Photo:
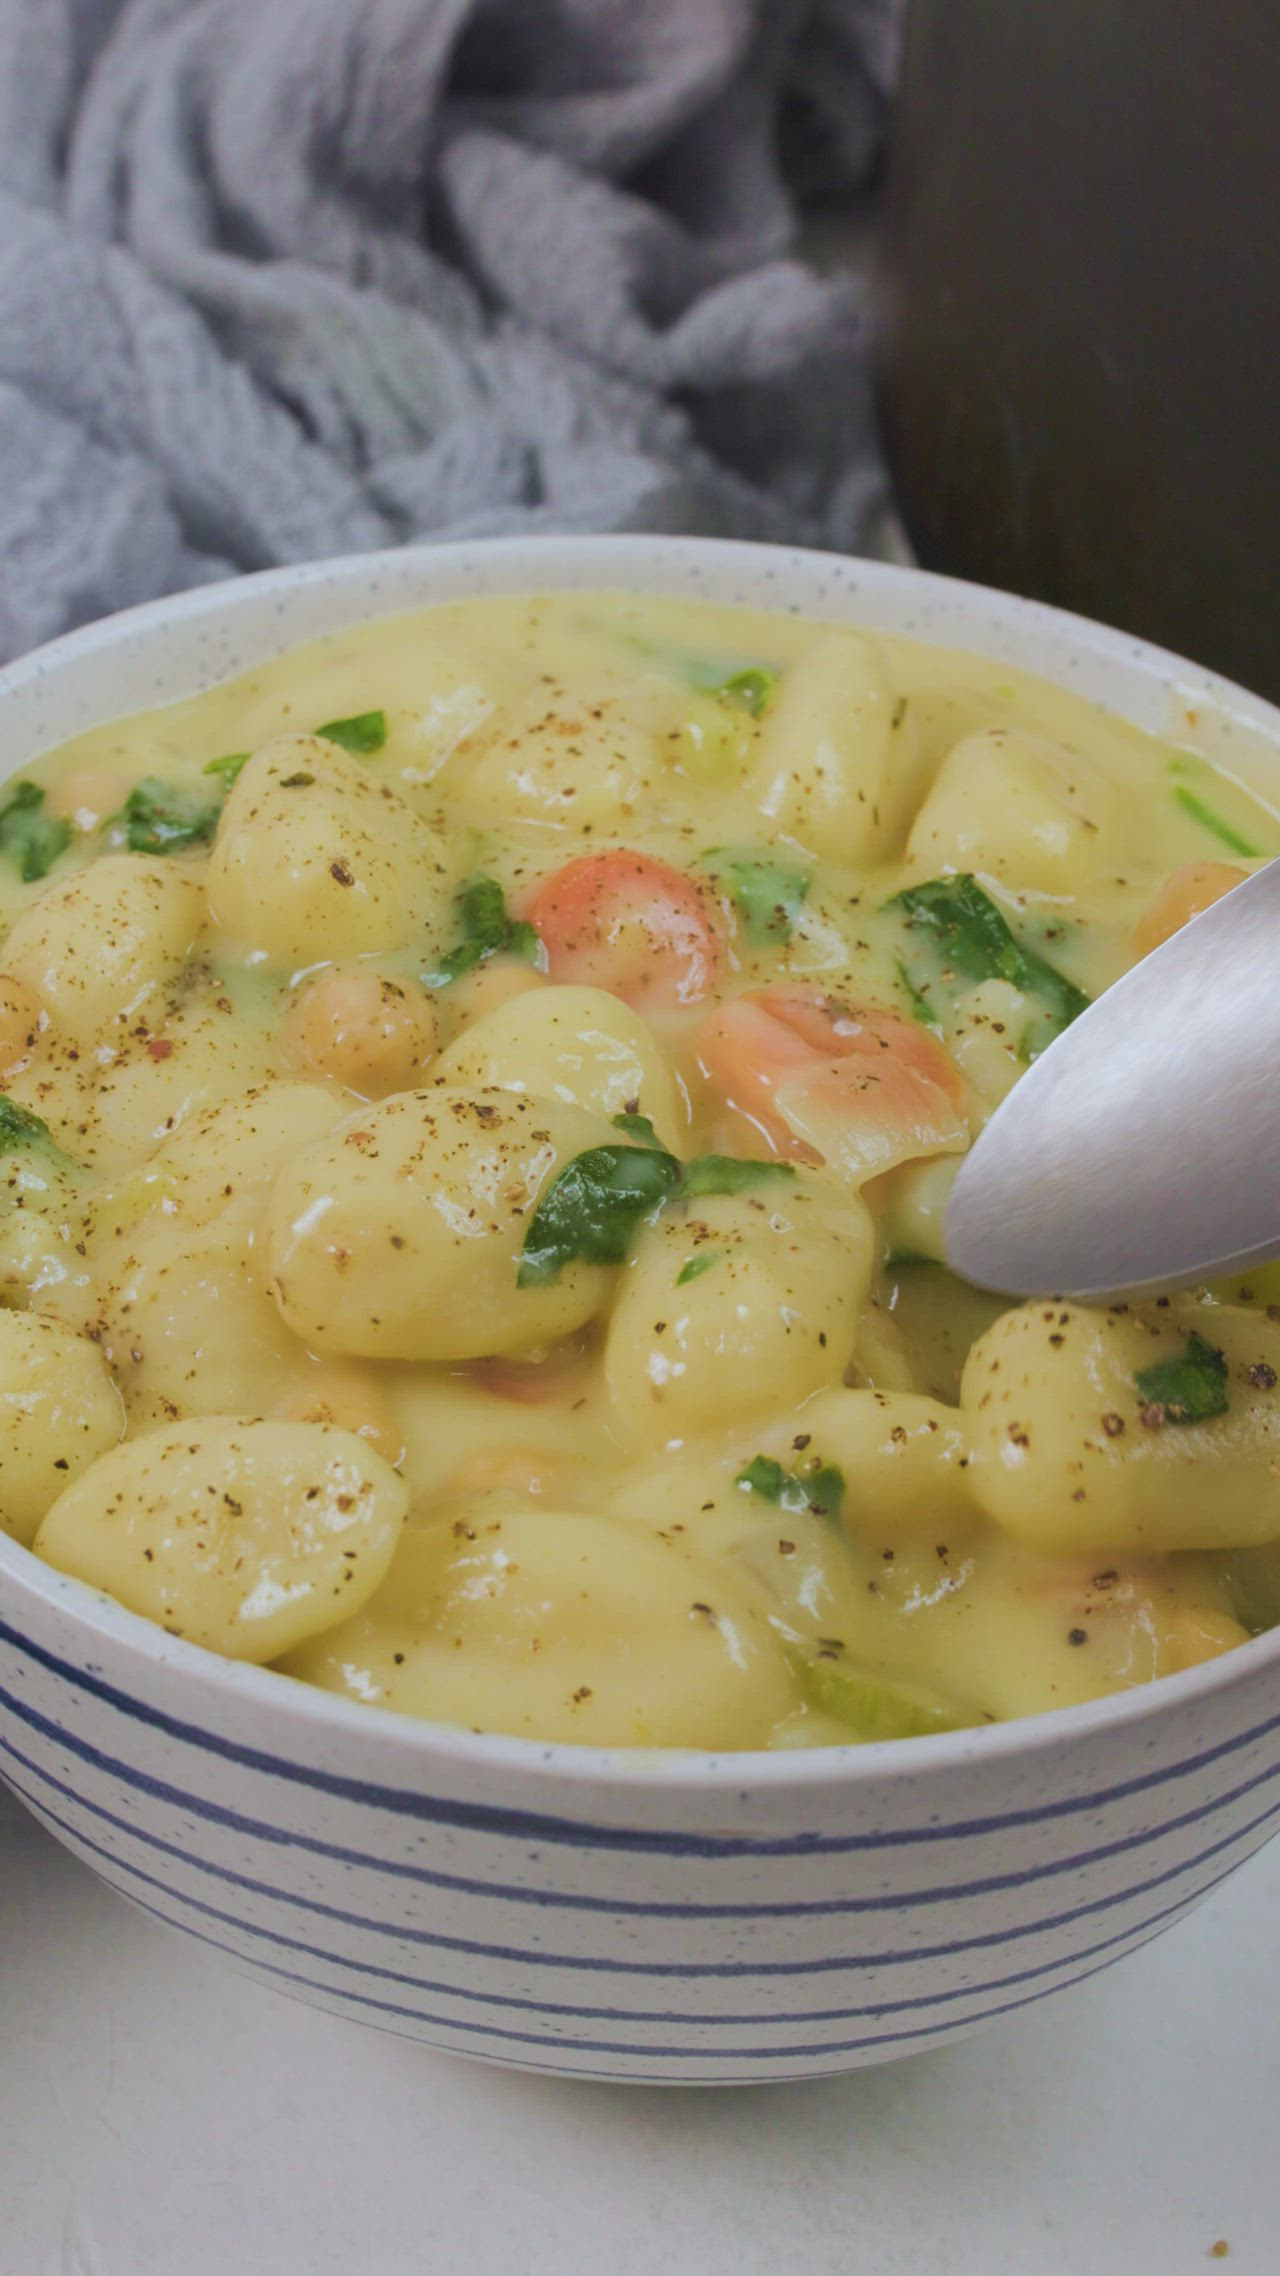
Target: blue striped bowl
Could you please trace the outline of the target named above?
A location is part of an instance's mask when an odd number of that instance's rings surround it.
[[[227,1662],[165,1635],[0,1537],[0,1772],[50,1830],[132,1903],[276,1988],[343,2015],[462,2054],[570,2076],[682,2084],[751,2082],[830,2073],[918,2051],[1005,2016],[1118,1960],[1183,1915],[1269,1836],[1280,1812],[1280,1632],[1195,1671],[1101,1704],[970,1733],[857,1749],[740,1756],[604,1754],[420,1725]],[[909,571],[770,549],[675,539],[516,541],[414,551],[268,574],[134,611],[61,641],[0,675],[13,766],[96,720],[179,695],[335,625],[464,592],[628,585],[845,617],[980,649],[1064,680],[1150,727],[1166,726],[1171,701],[1215,716],[1215,747],[1244,775],[1274,782],[1280,715],[1171,657],[1061,614]]]

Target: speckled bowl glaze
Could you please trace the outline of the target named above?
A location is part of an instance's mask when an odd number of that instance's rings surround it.
[[[1199,1669],[1104,1703],[968,1733],[858,1748],[729,1757],[620,1755],[470,1734],[372,1711],[171,1639],[0,1537],[0,1771],[43,1823],[129,1901],[271,1987],[362,2022],[474,2057],[573,2077],[687,2084],[754,2082],[837,2072],[930,2048],[1018,2010],[1118,1960],[1182,1916],[1270,1835],[1280,1813],[1280,1631]],[[415,550],[268,573],[135,610],[59,641],[0,675],[6,773],[91,723],[180,696],[335,627],[461,594],[629,587],[851,620],[989,653],[1054,678],[1154,730],[1192,713],[1213,754],[1273,788],[1280,770],[1280,713],[1171,656],[1046,608],[904,569],[764,547],[642,538],[517,540]]]

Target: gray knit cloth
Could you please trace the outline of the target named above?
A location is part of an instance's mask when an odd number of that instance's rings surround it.
[[[426,537],[544,529],[657,529],[782,538],[857,550],[882,491],[868,407],[865,316],[856,279],[820,276],[794,256],[799,200],[854,206],[874,174],[898,0],[0,0],[0,657],[118,606],[241,570]]]

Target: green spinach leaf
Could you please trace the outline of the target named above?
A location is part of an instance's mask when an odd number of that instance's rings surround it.
[[[148,776],[137,783],[130,792],[122,811],[129,850],[155,854],[176,852],[212,839],[222,806],[220,800],[206,801],[196,789]]]
[[[896,974],[907,998],[912,1018],[940,1037],[942,1031],[941,1024],[927,995],[917,987],[902,958],[896,960]]]
[[[207,762],[202,769],[203,775],[220,778],[228,790],[235,782],[252,755],[248,752],[237,752],[223,755]]]
[[[6,1153],[28,1145],[39,1144],[60,1152],[46,1123],[38,1116],[16,1102],[6,1094],[0,1094],[0,1153]]]
[[[378,709],[346,718],[329,721],[313,730],[316,735],[337,744],[356,756],[369,756],[381,749],[387,741],[388,725],[385,710]]]
[[[716,1195],[734,1195],[762,1183],[794,1180],[796,1173],[793,1165],[771,1160],[746,1160],[714,1154],[694,1158],[685,1165],[681,1191],[688,1198]]]
[[[541,941],[532,925],[508,918],[503,890],[497,881],[481,874],[462,888],[456,903],[462,940],[440,960],[438,967],[423,975],[424,985],[442,988],[496,953],[503,952],[536,964],[542,956]]]
[[[613,1126],[635,1139],[641,1145],[662,1152],[668,1151],[659,1139],[650,1118],[636,1112],[623,1112],[612,1116]]]
[[[25,779],[17,783],[10,799],[0,809],[0,847],[10,857],[24,883],[36,882],[44,877],[71,841],[72,831],[69,820],[49,816],[43,811],[46,793],[43,788]]]
[[[629,1146],[601,1146],[578,1155],[556,1175],[535,1210],[524,1241],[518,1275],[518,1286],[544,1285],[554,1281],[567,1264],[575,1260],[609,1264],[624,1262],[635,1230],[644,1217],[671,1200],[740,1192],[763,1181],[795,1178],[791,1164],[745,1161],[714,1154],[683,1162],[663,1148],[646,1116],[624,1114],[614,1117],[615,1126],[627,1131],[637,1141]]]
[[[759,947],[787,943],[793,936],[813,880],[807,870],[772,853],[748,847],[716,847],[701,856],[703,865],[736,907],[748,944]]]
[[[567,1265],[577,1260],[606,1266],[624,1262],[637,1225],[678,1189],[681,1166],[673,1156],[646,1146],[609,1145],[591,1149],[573,1159],[555,1178],[537,1206],[526,1233],[517,1277],[520,1288],[553,1283]]]
[[[809,1513],[827,1517],[839,1516],[845,1491],[845,1477],[838,1466],[817,1461],[790,1472],[772,1458],[757,1454],[736,1476],[735,1483],[740,1490],[758,1495],[794,1514]]]
[[[718,699],[745,710],[757,719],[766,708],[778,684],[778,673],[763,667],[753,666],[738,670],[710,685],[706,691]]]
[[[1227,1365],[1224,1355],[1197,1332],[1191,1332],[1182,1355],[1166,1358],[1136,1372],[1134,1382],[1145,1408],[1161,1410],[1158,1421],[1184,1425],[1216,1417],[1228,1412]]]
[[[887,906],[903,910],[909,929],[932,944],[943,970],[975,983],[994,978],[1002,978],[1040,1003],[1044,1014],[1029,1045],[1032,1057],[1089,1006],[1087,995],[1015,935],[999,908],[971,874],[960,873],[903,890]]]

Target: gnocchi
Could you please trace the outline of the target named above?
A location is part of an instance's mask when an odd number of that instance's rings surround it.
[[[40,1523],[65,1486],[90,1469],[123,1435],[124,1415],[120,1394],[96,1344],[42,1315],[0,1310],[0,1528],[28,1545]]]
[[[234,1658],[268,1663],[356,1611],[370,1598],[390,1566],[406,1515],[407,1491],[392,1467],[359,1436],[325,1423],[219,1418],[173,1424],[116,1447],[89,1468],[48,1508],[36,1540],[37,1553],[178,1635]]]
[[[322,956],[357,956],[400,948],[427,938],[444,912],[445,861],[433,833],[399,795],[341,748],[315,735],[286,738],[261,750],[238,775],[222,812],[209,864],[209,913],[223,931],[253,942],[289,966],[302,966]]]
[[[574,1108],[534,1096],[445,1088],[403,1093],[351,1118],[284,1168],[272,1191],[268,1225],[270,1285],[284,1323],[315,1349],[368,1358],[444,1361],[526,1349],[580,1328],[603,1303],[606,1276],[588,1263],[574,1263],[548,1288],[521,1289],[517,1270],[526,1220],[546,1182],[609,1127]]]
[[[1006,1307],[946,1269],[942,1218],[960,1155],[1027,1066],[1113,978],[1249,872],[1221,849],[1280,851],[1280,816],[1210,765],[1003,666],[843,626],[586,592],[463,602],[350,631],[143,719],[95,729],[33,765],[0,857],[0,1527],[53,1566],[186,1641],[373,1708],[546,1742],[629,1748],[792,1748],[910,1737],[1106,1697],[1215,1658],[1280,1619],[1280,1274],[1103,1312],[1052,1300]]]

